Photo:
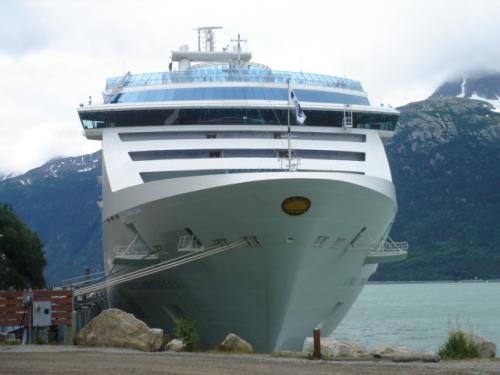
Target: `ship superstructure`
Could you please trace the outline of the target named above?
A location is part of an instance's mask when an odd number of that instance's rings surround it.
[[[233,46],[216,52],[213,27],[198,28],[198,50],[192,52],[185,46],[172,53],[172,61],[178,65],[177,70],[171,64],[167,72],[124,75],[108,79],[102,104],[80,106],[78,111],[87,138],[103,140],[102,212],[105,268],[109,279],[215,250],[214,255],[108,287],[109,304],[133,313],[151,325],[170,329],[175,319],[188,316],[197,320],[203,344],[208,347],[217,344],[231,331],[243,337],[259,351],[299,349],[305,337],[317,326],[327,335],[338,325],[379,263],[403,259],[406,255],[405,245],[386,241],[397,210],[396,195],[383,143],[394,131],[400,113],[392,108],[371,106],[360,82],[344,78],[309,73],[278,71],[251,61],[251,54],[242,47],[244,41],[238,36]],[[298,123],[289,99],[292,89],[306,116],[304,124]]]

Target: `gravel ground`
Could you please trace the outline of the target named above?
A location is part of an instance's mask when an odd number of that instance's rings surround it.
[[[390,375],[394,374],[407,375],[419,374],[460,375],[471,374],[500,375],[500,360],[466,361],[448,361],[437,363],[400,363],[365,361],[318,361],[284,358],[275,358],[268,355],[238,355],[199,353],[174,353],[170,352],[154,353],[144,353],[136,351],[106,348],[83,348],[68,346],[2,346],[0,350],[0,374],[42,375],[47,374],[78,374],[101,375],[113,374],[128,375],[138,374],[142,375],[157,374],[169,375],[178,374],[203,374],[212,375],[239,374],[243,375],[260,374],[308,375],[312,374],[359,375],[363,374]]]

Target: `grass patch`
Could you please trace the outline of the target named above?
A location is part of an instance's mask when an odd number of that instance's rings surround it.
[[[5,339],[4,341],[0,341],[0,345],[3,346],[20,345],[21,343],[19,339]]]
[[[480,351],[478,346],[473,342],[472,338],[463,331],[457,330],[449,333],[448,339],[443,346],[439,349],[438,354],[441,359],[469,359],[480,358]]]
[[[195,351],[199,350],[199,336],[197,331],[195,327],[197,322],[191,318],[187,317],[188,318],[182,318],[175,321],[174,329],[173,331],[176,338],[181,340],[184,344],[187,351]]]

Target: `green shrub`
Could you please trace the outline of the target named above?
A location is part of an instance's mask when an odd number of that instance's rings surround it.
[[[44,345],[48,343],[44,340],[45,339],[39,336],[37,336],[36,338],[35,336],[34,344],[39,345]]]
[[[176,338],[182,340],[186,348],[189,351],[198,350],[199,336],[195,328],[197,322],[191,318],[188,317],[175,320],[174,330],[174,334]]]
[[[442,359],[464,359],[479,358],[480,354],[479,348],[472,340],[472,338],[460,330],[450,332],[447,342],[439,349],[438,354]]]

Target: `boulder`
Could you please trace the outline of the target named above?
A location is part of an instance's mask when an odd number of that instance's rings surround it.
[[[407,348],[403,347],[397,347],[393,348],[388,346],[379,346],[371,353],[373,357],[385,360],[389,360],[395,362],[439,362],[440,358],[437,354],[431,353],[410,352]]]
[[[171,351],[180,352],[185,350],[185,344],[179,339],[174,339],[167,343],[165,349]]]
[[[163,334],[163,330],[159,329],[151,329],[143,322],[139,320],[132,315],[118,309],[106,309],[100,314],[94,318],[82,329],[78,333],[75,338],[75,345],[88,346],[115,347],[136,349],[143,351],[155,351],[161,348]]]
[[[150,335],[149,339],[150,347],[150,351],[157,351],[161,349],[163,345],[163,338],[164,334],[162,329],[156,328],[151,328],[149,332]]]
[[[335,358],[340,357],[359,357],[364,356],[368,354],[363,348],[357,345],[344,341],[334,339],[327,337],[321,337],[321,351],[322,355],[329,357]],[[307,337],[304,342],[303,348],[303,352],[310,354],[312,354],[314,349],[313,337]]]
[[[470,340],[475,344],[477,345],[480,353],[480,358],[495,358],[496,354],[496,344],[488,340],[487,339],[470,333],[464,332],[464,337],[465,335],[466,339]]]
[[[226,336],[226,337],[222,343],[218,346],[222,350],[231,352],[250,353],[254,353],[253,347],[246,341],[240,337],[235,334],[231,333]]]
[[[383,345],[381,346],[377,346],[372,353],[375,357],[377,357],[381,355],[395,353],[409,353],[408,349],[404,347],[398,347],[394,348],[389,346],[385,346]]]

